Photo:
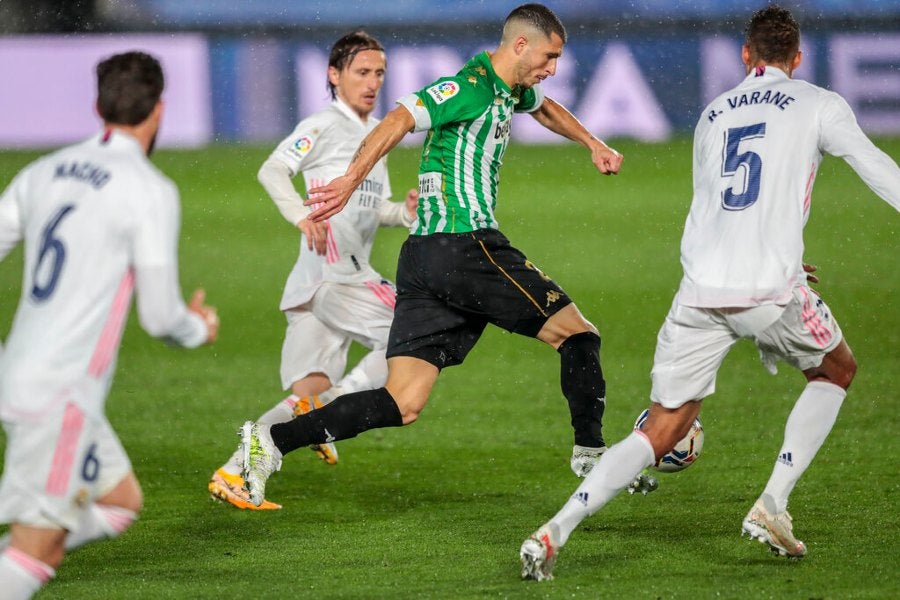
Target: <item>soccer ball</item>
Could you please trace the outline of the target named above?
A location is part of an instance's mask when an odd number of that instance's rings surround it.
[[[704,441],[704,432],[700,419],[695,419],[685,437],[676,444],[674,448],[650,466],[659,472],[675,472],[680,471],[688,467],[700,456]],[[639,416],[635,423],[635,429],[642,429],[650,410],[646,408]]]

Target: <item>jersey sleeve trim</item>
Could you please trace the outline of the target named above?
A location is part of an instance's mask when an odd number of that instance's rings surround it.
[[[542,105],[545,98],[545,94],[540,84],[536,84],[531,88],[524,91],[522,96],[522,100],[516,107],[514,112],[521,113],[532,113],[538,110]]]
[[[428,131],[432,126],[431,116],[423,101],[419,95],[422,92],[409,94],[397,100],[397,104],[405,107],[412,115],[415,121],[414,132]]]

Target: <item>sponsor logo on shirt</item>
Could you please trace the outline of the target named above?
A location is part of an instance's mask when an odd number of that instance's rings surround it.
[[[420,197],[441,197],[442,183],[441,173],[431,172],[429,173],[419,174],[419,182],[418,191]]]
[[[497,122],[495,131],[494,140],[503,139],[509,137],[511,123],[511,119],[507,119],[505,120]]]
[[[456,95],[459,91],[459,87],[454,81],[443,81],[431,87],[427,88],[426,92],[432,97],[437,104],[440,104]]]

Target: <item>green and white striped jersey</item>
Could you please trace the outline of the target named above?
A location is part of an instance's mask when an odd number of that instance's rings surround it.
[[[439,79],[423,89],[397,101],[411,112],[415,120],[415,131],[428,131],[419,167],[419,202],[416,221],[410,228],[411,234],[456,233],[498,227],[494,212],[498,189],[500,164],[510,138],[510,125],[513,112],[531,112],[539,108],[543,100],[543,94],[538,84],[531,88],[516,87],[512,89],[494,73],[488,53],[484,51],[466,63],[456,76]]]

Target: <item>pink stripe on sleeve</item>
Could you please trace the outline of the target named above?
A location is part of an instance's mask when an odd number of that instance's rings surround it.
[[[72,402],[68,402],[64,412],[60,434],[57,441],[53,456],[51,467],[45,487],[45,491],[48,495],[61,496],[67,491],[79,438],[84,427],[84,416],[80,409]]]
[[[816,171],[816,167],[815,163],[813,163],[806,185],[803,206],[803,211],[804,215],[808,214],[810,208],[811,202],[811,194],[815,177]]]
[[[88,367],[88,373],[92,376],[98,378],[103,375],[111,363],[119,344],[128,310],[134,285],[134,271],[130,268],[123,278],[114,297],[109,314]]]

